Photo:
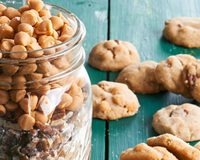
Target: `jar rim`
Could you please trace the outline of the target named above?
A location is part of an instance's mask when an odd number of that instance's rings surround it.
[[[43,56],[44,57],[38,57],[21,60],[9,59],[5,58],[0,59],[0,63],[23,62],[27,62],[35,60],[34,61],[47,59],[59,56],[63,54],[65,54],[67,53],[62,51],[67,51],[69,52],[75,48],[75,45],[81,44],[85,38],[86,32],[85,26],[83,24],[79,18],[74,14],[68,10],[59,6],[45,2],[44,3],[45,5],[51,7],[53,7],[59,11],[61,11],[65,13],[67,13],[68,17],[67,18],[68,20],[73,18],[77,26],[75,32],[72,37],[71,37],[67,40],[59,44],[50,47],[37,50],[27,51],[19,51],[15,52],[1,51],[0,49],[0,53],[10,54],[13,53],[32,53],[42,51],[47,51],[52,49],[56,49],[60,47],[65,46],[65,47],[63,50],[55,52],[55,53]],[[69,17],[71,18],[68,18]],[[69,22],[70,24],[70,21]]]

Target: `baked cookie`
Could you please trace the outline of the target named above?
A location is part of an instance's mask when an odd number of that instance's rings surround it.
[[[194,61],[194,62],[187,65],[185,67],[183,71],[183,80],[185,84],[185,85],[190,91],[192,96],[196,101],[200,102],[200,60],[198,60]]]
[[[146,143],[143,143],[136,145],[135,148],[127,149],[126,151],[122,152],[120,156],[120,160],[178,160],[174,155],[169,152],[166,148],[162,147],[151,147],[145,144]]]
[[[128,42],[117,40],[111,40],[107,41],[102,41],[95,46],[94,47],[90,53],[89,56],[88,63],[93,67],[103,71],[117,71],[121,70],[125,67],[133,63],[136,63],[140,61],[140,58],[135,47],[130,43]]]
[[[160,84],[158,84],[155,78],[154,71],[155,73],[155,69],[158,63],[153,61],[144,61],[144,62],[133,64],[130,65],[124,68],[119,74],[116,80],[116,82],[119,82],[127,84],[130,89],[134,92],[136,93],[149,94],[157,93],[161,90],[164,90],[163,86]]]
[[[114,82],[102,81],[97,84],[99,85],[92,85],[93,97],[93,118],[98,118],[108,120],[114,120],[125,117],[131,116],[137,113],[138,109],[140,105],[136,96],[125,84],[115,83],[117,82]]]
[[[157,137],[152,137],[147,140],[147,144],[150,146],[160,146],[164,147],[174,155],[180,160],[200,160],[200,151],[197,149],[191,146],[182,140],[177,137],[170,134],[164,134]]]
[[[193,146],[199,150],[200,150],[200,142],[197,143]]]
[[[185,97],[188,98],[192,98],[192,96],[189,90],[185,85],[184,83],[182,74],[184,66],[196,60],[193,56],[185,54],[178,54],[180,55],[172,56],[168,57],[165,61],[161,61],[157,66],[155,70],[155,76],[158,83],[163,84],[164,88],[167,90],[176,94],[181,94]]]
[[[200,38],[199,40],[200,34],[200,18],[183,17],[179,17],[177,18],[173,18],[169,20],[169,22],[166,21],[165,23],[165,27],[163,31],[163,36],[172,43],[179,46],[190,48],[196,48],[200,47]]]
[[[197,106],[192,104],[186,103],[182,105],[171,105],[167,107],[161,109],[154,114],[153,119],[152,125],[156,132],[160,134],[169,133],[174,135],[178,137],[187,142],[199,140],[200,138],[200,108]]]

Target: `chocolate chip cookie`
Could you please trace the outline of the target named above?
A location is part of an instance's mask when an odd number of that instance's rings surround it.
[[[161,109],[154,114],[152,125],[156,132],[160,134],[169,133],[174,135],[178,137],[187,142],[199,140],[200,138],[200,108],[197,106],[192,104],[186,103],[185,104],[179,105],[171,105],[167,107]]]
[[[125,117],[132,116],[137,113],[138,109],[140,105],[136,96],[125,84],[115,83],[117,82],[114,82],[102,81],[97,84],[99,85],[92,85],[93,97],[93,118],[98,118],[108,120],[114,120]]]
[[[116,82],[124,83],[128,85],[128,86],[132,91],[136,93],[149,94],[157,93],[161,90],[164,90],[164,88],[162,84],[158,84],[156,80],[154,72],[155,72],[155,69],[158,63],[153,61],[145,61],[143,62],[132,64],[123,69],[119,74],[116,80]]]
[[[177,137],[170,134],[164,134],[157,137],[152,137],[147,140],[147,144],[150,146],[159,146],[164,147],[174,155],[180,160],[199,160],[200,158],[200,151],[197,149],[191,146],[187,143]]]
[[[176,17],[178,18],[173,18],[168,21],[165,22],[165,27],[163,31],[163,36],[172,43],[179,46],[190,48],[196,48],[200,47],[200,38],[199,40],[200,34],[200,18],[184,17]]]
[[[193,56],[185,54],[178,54],[180,55],[172,56],[168,57],[165,61],[161,61],[157,66],[155,70],[155,76],[158,83],[163,84],[164,88],[167,90],[176,94],[180,94],[187,98],[192,98],[192,96],[188,88],[188,87],[185,86],[183,79],[183,72],[184,66],[185,66],[190,63],[195,61],[196,60]]]
[[[122,152],[120,156],[120,160],[178,160],[174,155],[169,152],[166,148],[162,147],[151,147],[145,144],[146,143],[142,143],[137,145],[136,144],[135,148],[131,148],[126,150],[127,151]]]
[[[140,58],[136,49],[131,43],[123,41],[117,40],[111,40],[107,41],[102,41],[95,46],[94,47],[90,53],[88,61],[89,64],[93,67],[103,71],[119,71],[123,69],[125,67],[133,63],[136,63],[140,61]]]

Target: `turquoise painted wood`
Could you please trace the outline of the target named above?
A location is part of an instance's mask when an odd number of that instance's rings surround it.
[[[164,22],[174,17],[184,16],[191,17],[200,17],[200,11],[198,7],[200,5],[200,1],[194,0],[186,1],[188,0],[167,0],[163,1],[157,0],[111,0],[110,9],[111,18],[110,29],[110,39],[118,39],[131,42],[135,45],[141,58],[141,61],[152,60],[159,62],[171,55],[175,55],[181,53],[186,54],[190,54],[200,59],[200,49],[188,49],[175,46],[166,41],[162,36],[162,31],[164,27]],[[147,138],[152,136],[156,136],[157,134],[153,129],[151,124],[153,115],[160,108],[173,104],[181,104],[187,102],[197,104],[193,99],[186,99],[181,96],[165,91],[157,94],[147,95],[137,94],[141,106],[138,113],[132,117],[121,119],[117,121],[110,121],[109,126],[109,160],[118,160],[121,152],[129,148],[132,148],[139,143],[146,142]],[[110,73],[110,80],[114,82],[118,74],[119,73]]]
[[[99,43],[99,41],[107,39],[107,33],[108,21],[107,17],[108,5],[108,1],[106,0],[100,0],[102,1],[94,0],[43,0],[46,2],[54,4],[64,8],[70,11],[76,15],[84,24],[86,28],[87,32],[85,40],[83,43],[83,46],[86,52],[87,60],[88,58],[89,53],[95,44]],[[92,127],[92,150],[91,159],[94,160],[104,160],[105,158],[105,121],[97,120],[93,120]],[[86,60],[85,67],[90,77],[92,85],[97,83],[103,79],[106,80],[107,74],[107,73],[99,71],[93,68],[88,65],[87,61]]]

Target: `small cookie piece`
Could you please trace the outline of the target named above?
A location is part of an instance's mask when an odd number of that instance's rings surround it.
[[[180,160],[199,160],[200,158],[200,151],[197,149],[191,146],[182,140],[177,137],[170,134],[164,134],[156,137],[152,137],[147,140],[147,144],[150,146],[159,146],[164,147],[174,155]]]
[[[93,97],[93,118],[98,118],[108,120],[114,120],[125,117],[132,116],[137,113],[138,109],[140,105],[136,96],[125,84],[115,83],[117,82],[114,82],[102,81],[97,84],[99,85],[92,85]]]
[[[155,69],[158,63],[153,61],[144,61],[144,62],[133,64],[130,65],[124,68],[119,74],[116,80],[116,82],[125,83],[132,91],[136,93],[149,94],[157,93],[162,90],[164,90],[164,87],[160,84],[158,84],[155,78],[154,71],[155,73]]]
[[[95,46],[94,47],[90,53],[88,61],[89,64],[93,67],[103,71],[117,71],[121,70],[125,67],[133,63],[136,63],[140,61],[140,58],[135,47],[130,43],[128,42],[117,40],[111,40],[107,41],[102,41]]]
[[[192,96],[189,90],[185,85],[182,76],[184,66],[196,60],[196,58],[190,55],[185,54],[178,54],[180,55],[172,56],[168,57],[165,61],[161,61],[157,66],[155,72],[155,76],[158,83],[163,84],[164,88],[167,90],[176,94],[180,94],[187,98],[192,98]]]
[[[200,150],[200,142],[199,142],[195,144],[194,147],[199,150]]]
[[[120,156],[120,160],[178,160],[174,155],[169,152],[166,148],[162,147],[151,147],[145,144],[146,143],[143,143],[136,145],[135,148],[127,149],[126,151],[122,152]]]
[[[200,60],[197,60],[185,66],[183,72],[183,80],[185,84],[185,85],[190,91],[192,96],[196,101],[200,102]]]
[[[178,18],[173,18],[169,20],[169,22],[166,21],[165,23],[165,27],[163,31],[163,36],[172,43],[179,46],[190,48],[196,48],[200,47],[200,38],[199,40],[200,34],[200,18],[182,17],[176,17]]]
[[[199,140],[200,138],[200,108],[197,106],[192,104],[186,103],[185,104],[179,105],[171,105],[167,107],[161,109],[154,114],[152,125],[156,132],[160,134],[169,133],[174,135],[178,137],[187,142]]]

